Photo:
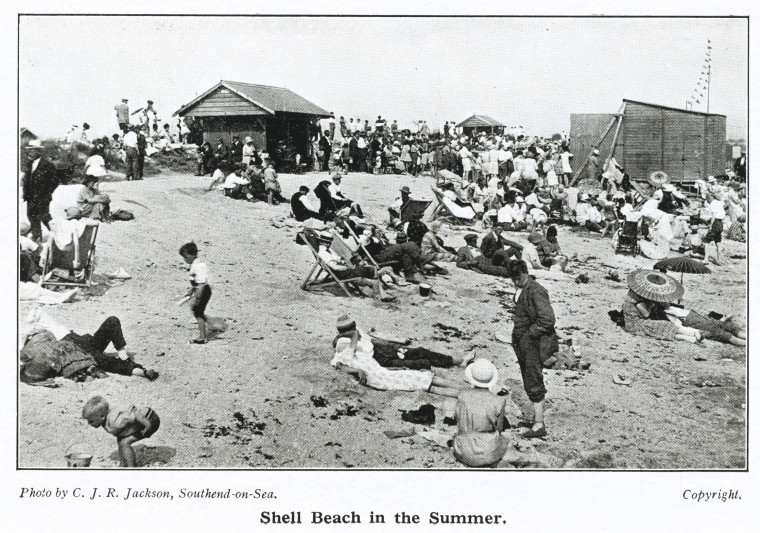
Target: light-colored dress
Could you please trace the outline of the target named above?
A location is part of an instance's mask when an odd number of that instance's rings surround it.
[[[507,451],[508,439],[496,430],[500,420],[502,430],[504,425],[505,398],[494,395],[486,389],[465,390],[459,395],[456,408],[456,414],[458,433],[454,438],[453,451],[456,458],[465,465],[474,467],[490,465],[499,461]]]
[[[349,348],[350,340],[346,338],[339,339],[336,345],[336,350],[330,364],[334,366],[341,364],[365,372],[367,379],[367,386],[381,390],[401,390],[405,391],[428,390],[432,384],[433,372],[422,370],[396,369],[382,367],[374,357],[374,347],[370,337],[362,330],[358,328],[359,338],[353,357]]]

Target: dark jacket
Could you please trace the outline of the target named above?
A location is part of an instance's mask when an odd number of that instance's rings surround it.
[[[300,200],[303,195],[300,191],[294,194],[291,198],[291,202],[290,203],[293,214],[297,221],[301,222],[306,220],[310,218],[318,218],[319,214],[312,211],[306,208]]]
[[[552,347],[556,344],[555,322],[557,321],[546,289],[531,277],[523,288],[514,308],[513,342],[526,334],[535,339],[541,339],[541,354],[543,360],[546,350],[552,353],[558,351]],[[543,336],[549,341],[545,349],[544,345]]]
[[[491,259],[497,251],[503,249],[504,246],[508,246],[522,252],[523,246],[516,242],[505,238],[501,235],[497,238],[493,232],[491,232],[483,238],[480,247],[482,253],[487,259]]]
[[[44,157],[40,159],[36,168],[32,173],[30,165],[22,184],[22,197],[27,203],[27,208],[28,212],[44,215],[48,212],[53,193],[60,183],[59,175],[57,169],[48,161]]]

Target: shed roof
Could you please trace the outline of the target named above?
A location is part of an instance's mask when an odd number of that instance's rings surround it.
[[[225,87],[239,96],[270,114],[281,113],[295,113],[326,117],[330,116],[328,112],[297,94],[286,88],[222,80],[219,83],[181,107],[173,115],[183,115],[202,101],[220,87]]]
[[[720,116],[725,117],[726,115],[711,113],[707,113],[696,111],[684,109],[665,106],[662,105],[643,102],[627,99],[623,99],[623,102],[641,105],[649,107],[691,114],[694,114],[706,116]]]
[[[501,123],[490,117],[483,115],[473,115],[466,119],[457,125],[457,127],[469,128],[472,127],[507,127]]]

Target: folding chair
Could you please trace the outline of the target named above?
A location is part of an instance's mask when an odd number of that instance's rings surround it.
[[[42,286],[66,286],[83,287],[88,286],[91,282],[94,266],[95,244],[99,227],[98,223],[93,220],[93,224],[86,225],[76,245],[72,243],[65,249],[59,249],[53,239],[49,244],[43,267]]]
[[[340,241],[348,248],[352,250],[352,253],[359,253],[360,249],[363,256],[373,264],[377,269],[394,264],[392,262],[380,263],[376,261],[367,249],[361,242],[356,234],[348,224],[343,225],[347,230],[354,241],[354,245],[353,247],[343,239],[339,233],[334,232],[335,236],[333,243]],[[343,257],[338,250],[333,250],[339,255]]]
[[[642,188],[641,184],[635,181],[631,180],[630,183],[632,187],[633,207],[637,208],[643,204],[650,199],[650,195]]]
[[[309,291],[316,289],[323,289],[328,286],[338,285],[345,294],[350,297],[352,295],[348,288],[348,284],[360,280],[360,277],[356,277],[342,280],[338,278],[331,268],[325,263],[319,255],[312,242],[307,236],[302,233],[299,234],[311,252],[316,262],[311,269],[301,286],[302,290]],[[321,280],[319,276],[323,276]]]
[[[400,208],[400,219],[403,224],[412,220],[421,220],[426,210],[433,202],[429,200],[410,200]]]
[[[444,197],[442,193],[433,188],[431,188],[436,198],[438,205],[433,214],[433,218],[444,217],[450,219],[450,221],[457,224],[470,226],[475,224],[475,217],[469,219],[457,217],[444,202]],[[445,214],[441,215],[441,211],[445,211]]]

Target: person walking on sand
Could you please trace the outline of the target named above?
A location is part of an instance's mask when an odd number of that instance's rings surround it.
[[[546,289],[535,281],[528,273],[528,267],[523,260],[511,260],[508,265],[509,275],[517,289],[515,296],[514,323],[512,338],[512,345],[518,361],[525,391],[533,407],[533,420],[520,423],[530,428],[522,436],[526,438],[545,437],[547,433],[544,418],[544,404],[546,389],[543,379],[543,368],[542,357],[547,358],[559,349],[555,328],[555,315]]]

